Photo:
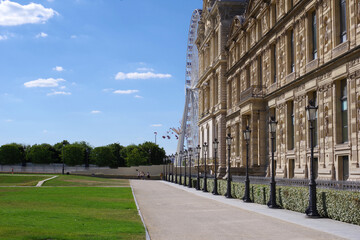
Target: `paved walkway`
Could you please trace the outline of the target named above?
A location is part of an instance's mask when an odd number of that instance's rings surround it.
[[[296,239],[360,239],[360,227],[328,219],[312,219],[306,218],[303,214],[280,209],[270,209],[263,205],[248,203],[244,203],[238,199],[227,199],[222,196],[217,196],[174,184],[162,181],[153,181],[131,180],[131,184],[139,206],[142,215],[150,236],[151,240],[178,240],[182,239],[191,240],[202,240],[243,239],[270,239],[283,240]]]

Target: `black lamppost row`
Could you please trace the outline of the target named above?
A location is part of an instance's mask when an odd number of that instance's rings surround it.
[[[208,145],[205,141],[203,145],[204,157],[204,178],[203,191],[206,192],[207,192],[207,171],[206,164],[207,158],[206,160],[207,156],[207,153]]]
[[[170,167],[169,162],[170,154],[167,158],[166,165],[166,169],[165,180],[168,181],[169,181],[169,165]]]
[[[313,130],[314,128],[313,123],[316,118],[318,106],[317,108],[312,100],[309,100],[309,104],[306,108],[310,131],[310,142],[311,152],[310,173],[311,171],[309,186],[309,205],[307,209],[306,210],[306,215],[310,217],[319,217],[319,214],[317,210],[316,187],[315,177],[314,170],[314,149]]]
[[[171,180],[171,182],[174,182],[174,162],[177,156],[177,152],[176,154],[171,156],[173,157],[172,160],[173,158],[172,165]]]
[[[184,153],[184,164],[185,162],[184,169],[184,181],[183,185],[185,186],[187,185],[186,182],[186,170],[187,164],[188,152],[185,148]]]
[[[217,180],[217,153],[218,145],[219,143],[217,139],[215,138],[213,142],[214,154],[214,171],[215,169],[214,184],[213,193],[214,195],[218,195]]]
[[[228,147],[228,159],[227,176],[227,187],[226,198],[232,198],[231,191],[231,180],[230,163],[230,156],[231,144],[232,138],[230,133],[229,133],[226,138],[226,142]]]
[[[191,188],[192,188],[192,181],[191,170],[191,166],[192,162],[190,161],[192,161],[191,157],[193,152],[193,149],[191,148],[188,149],[189,157],[189,180],[188,187]]]
[[[180,156],[179,154],[180,158],[180,165],[179,174],[180,178],[179,176],[179,180],[178,184],[181,185],[182,185],[182,176],[181,172],[182,168],[181,170],[182,167],[183,153],[184,155],[183,151],[180,151]]]
[[[197,160],[197,166],[198,164],[197,173],[197,179],[196,190],[200,190],[200,175],[199,177],[200,171],[200,164],[199,166],[200,158],[200,154],[201,148],[199,144],[196,148]]]
[[[173,153],[170,157],[169,155],[168,169],[168,180],[170,183],[171,180],[170,178],[171,174],[170,176],[170,171],[172,160],[174,156]]]
[[[274,117],[271,117],[269,123],[269,127],[271,135],[271,151],[272,155],[271,162],[271,174],[270,193],[270,199],[267,204],[269,208],[279,208],[279,207],[276,203],[276,190],[275,171],[274,151],[275,151],[274,141],[276,133],[277,122]]]
[[[167,157],[166,155],[163,159],[163,175],[162,180],[166,179],[166,163]]]
[[[249,144],[251,131],[249,127],[250,126],[247,126],[243,133],[244,135],[244,139],[246,142],[246,169],[245,186],[245,194],[243,198],[243,201],[246,202],[252,202],[250,198],[250,183],[248,171],[249,165],[249,153],[248,155],[249,149]]]
[[[180,155],[177,151],[175,154],[175,157],[173,165],[176,163],[175,170],[175,183],[178,183],[177,177],[177,173],[178,159],[180,156]]]

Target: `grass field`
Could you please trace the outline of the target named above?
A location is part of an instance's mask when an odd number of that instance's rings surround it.
[[[91,178],[72,176],[65,175],[50,181],[54,181],[54,187],[42,187],[38,188],[32,187],[25,188],[19,187],[0,187],[0,239],[57,240],[70,240],[84,239],[88,240],[117,239],[145,239],[145,231],[135,205],[130,187],[99,187],[92,181],[99,182],[100,186],[110,186],[115,182],[120,185],[128,185],[128,180],[118,180]],[[88,187],[61,187],[61,182],[70,186],[75,186],[80,182]],[[91,187],[84,182],[91,180]],[[75,185],[70,184],[72,181]]]
[[[23,175],[11,174],[0,174],[0,186],[36,186],[36,184],[40,181],[51,177],[50,175],[46,176]]]
[[[58,177],[46,182],[45,182],[43,186],[129,186],[129,182],[128,180],[120,179],[113,179],[101,178],[84,176],[66,175],[59,175]]]

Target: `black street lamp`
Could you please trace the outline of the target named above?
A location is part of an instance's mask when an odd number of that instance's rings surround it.
[[[204,157],[204,178],[203,191],[206,192],[207,192],[207,173],[206,162],[207,152],[208,146],[206,142],[205,141],[203,145]]]
[[[246,140],[246,170],[245,187],[245,194],[243,198],[243,201],[246,202],[252,202],[250,198],[250,182],[248,173],[249,163],[249,156],[248,152],[250,137],[251,130],[250,129],[248,125],[244,131],[243,131],[245,142]]]
[[[167,157],[166,155],[163,159],[163,175],[162,180],[166,179],[166,161]]]
[[[269,126],[271,135],[271,151],[272,155],[271,164],[271,174],[270,193],[270,199],[267,204],[269,208],[279,208],[279,207],[276,203],[276,189],[275,172],[275,168],[274,153],[275,149],[274,142],[276,132],[277,122],[274,117],[271,117],[269,122]]]
[[[213,142],[214,154],[214,168],[215,172],[214,183],[213,193],[214,195],[218,195],[217,180],[217,158],[216,160],[217,154],[218,144],[219,144],[218,140],[215,138]]]
[[[307,216],[312,217],[319,217],[319,212],[318,214],[316,203],[317,205],[316,192],[316,186],[314,170],[314,147],[313,130],[314,128],[313,123],[316,118],[318,106],[317,108],[312,100],[309,100],[309,104],[306,108],[310,131],[310,140],[311,154],[310,171],[311,173],[309,185],[309,205],[305,212]]]
[[[177,152],[176,154],[171,156],[173,156],[172,160],[173,158],[172,165],[171,180],[171,182],[174,182],[174,162],[177,156]]]
[[[177,178],[177,171],[178,161],[178,157],[181,155],[176,152],[175,155],[175,157],[173,165],[174,165],[175,161],[176,162],[175,173],[175,183],[178,183]]]
[[[167,158],[166,165],[166,171],[165,180],[168,181],[169,181],[169,165],[170,167],[169,162],[170,154]]]
[[[184,170],[184,181],[183,185],[186,186],[187,185],[186,182],[186,170],[187,164],[188,152],[185,148],[184,153],[184,163],[185,161]]]
[[[200,154],[201,148],[199,144],[196,148],[197,160],[198,165],[197,174],[197,179],[196,190],[200,190],[200,175],[199,177],[200,168],[199,161],[200,163],[199,159],[200,161]]]
[[[179,180],[178,184],[181,185],[182,185],[182,176],[181,171],[182,165],[183,155],[184,155],[183,151],[180,151],[180,155],[179,153],[180,159],[180,165],[179,174],[180,178],[179,176]]]
[[[232,198],[231,191],[231,181],[230,164],[230,156],[231,144],[232,138],[230,133],[229,133],[226,138],[226,142],[228,147],[228,160],[227,177],[227,187],[226,198]]]
[[[191,169],[191,160],[192,162],[191,158],[193,151],[193,149],[191,148],[188,149],[189,157],[189,180],[188,187],[191,188],[192,188],[192,184]]]

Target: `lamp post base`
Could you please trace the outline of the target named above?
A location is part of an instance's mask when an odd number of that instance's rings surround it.
[[[312,210],[308,207],[305,212],[307,217],[312,218],[320,218],[320,216],[318,212],[316,211],[318,210],[312,211],[310,211]]]
[[[214,183],[214,188],[212,193],[214,194],[212,195],[220,195],[218,194],[217,183],[217,179],[215,176]]]
[[[200,179],[198,176],[196,186],[196,190],[200,190]]]
[[[275,203],[272,203],[270,200],[267,204],[268,207],[271,208],[278,209],[281,207]]]
[[[245,202],[252,202],[250,198],[250,182],[248,178],[245,181],[245,194],[242,200]]]
[[[204,192],[208,192],[207,189],[207,178],[204,178],[203,191]]]

